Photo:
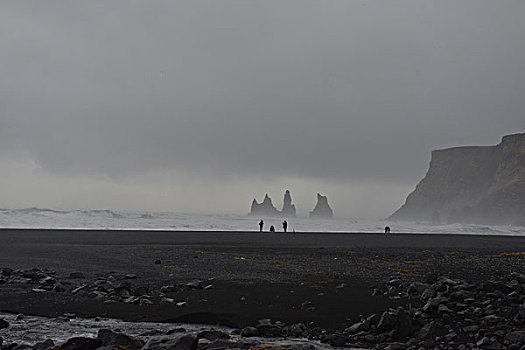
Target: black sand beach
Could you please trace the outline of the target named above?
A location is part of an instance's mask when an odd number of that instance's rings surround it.
[[[348,327],[364,320],[371,315],[381,315],[385,310],[422,308],[428,298],[420,297],[422,285],[441,294],[449,292],[449,285],[464,285],[469,294],[475,283],[483,287],[488,281],[514,278],[525,273],[525,237],[462,235],[323,233],[192,232],[56,230],[6,230],[0,230],[0,266],[2,270],[0,289],[0,311],[52,317],[70,314],[86,318],[103,317],[134,321],[213,324],[239,328],[256,325],[259,319],[267,319],[285,324],[303,323],[310,329],[320,329],[341,332],[347,328],[342,345],[350,339],[363,339],[369,335],[362,332],[352,338]],[[392,330],[386,338],[366,338],[377,343],[396,336]],[[432,316],[411,311],[416,317],[424,317],[423,326]],[[414,289],[421,289],[417,295],[411,295]]]
[[[82,272],[88,280],[111,278],[117,279],[133,273],[139,278],[127,280],[133,288],[146,287],[149,294],[168,285],[183,285],[196,278],[210,289],[180,289],[165,294],[176,302],[187,302],[182,306],[155,303],[147,306],[118,303],[108,303],[80,294],[36,293],[22,285],[5,285],[0,288],[0,310],[16,313],[56,316],[69,312],[86,317],[102,316],[134,321],[146,321],[216,323],[238,327],[252,324],[261,318],[314,324],[326,328],[339,328],[364,316],[402,304],[402,301],[371,295],[374,288],[383,288],[386,281],[397,275],[409,280],[422,279],[431,274],[477,281],[503,276],[511,272],[525,272],[525,258],[518,253],[525,251],[525,237],[505,237],[466,235],[362,234],[281,233],[225,232],[91,231],[75,230],[2,230],[0,234],[0,266],[15,269],[48,268],[65,280],[65,287],[71,289],[87,281],[66,278],[71,272]]]

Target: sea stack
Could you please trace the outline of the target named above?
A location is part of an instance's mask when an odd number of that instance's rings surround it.
[[[271,216],[276,216],[280,214],[280,213],[274,206],[270,197],[266,194],[263,201],[259,204],[256,199],[253,199],[251,207],[250,215]]]
[[[405,204],[388,219],[394,220],[423,221],[435,223],[460,223],[520,225],[525,224],[525,133],[504,136],[500,144],[493,146],[464,146],[432,151],[430,166],[426,175],[407,198]]]
[[[289,190],[286,190],[283,201],[283,207],[281,213],[283,217],[296,217],[296,207],[292,203],[291,195]]]
[[[327,197],[322,195],[318,193],[317,196],[317,202],[315,208],[310,213],[310,218],[319,218],[332,219],[333,217],[333,212],[327,201]]]

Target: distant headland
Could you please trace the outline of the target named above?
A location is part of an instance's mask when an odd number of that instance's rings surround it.
[[[493,146],[473,146],[457,147],[433,151],[429,169],[426,175],[407,198],[405,204],[390,216],[390,220],[425,221],[436,223],[472,223],[496,225],[525,225],[525,133],[504,136],[500,144]]]
[[[258,216],[274,216],[291,218],[296,217],[296,208],[292,201],[291,195],[289,190],[286,190],[283,200],[283,205],[282,210],[278,210],[273,204],[271,199],[267,193],[261,203],[260,203],[254,198],[251,205],[251,209],[249,215]],[[310,217],[315,218],[325,218],[329,219],[333,218],[333,212],[330,206],[329,206],[327,197],[317,193],[317,202],[315,208],[310,213]]]

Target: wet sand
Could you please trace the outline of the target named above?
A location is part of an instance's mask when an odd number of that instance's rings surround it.
[[[394,276],[409,280],[423,280],[430,274],[477,281],[504,276],[512,272],[525,273],[525,237],[510,237],[463,235],[365,234],[358,233],[338,234],[314,233],[201,232],[55,230],[0,230],[0,266],[15,269],[46,268],[54,270],[68,291],[61,293],[51,292],[35,293],[25,284],[0,284],[0,311],[50,316],[59,316],[66,312],[85,317],[103,316],[135,321],[181,322],[219,324],[238,327],[254,324],[258,319],[269,318],[289,323],[299,322],[331,329],[339,329],[358,320],[360,315],[366,316],[408,302],[372,295],[373,288],[384,289],[386,282]],[[138,278],[127,281],[135,288],[146,287],[153,296],[165,285],[183,286],[195,278],[212,287],[208,289],[180,289],[165,294],[177,302],[184,301],[186,306],[158,303],[155,298],[153,305],[142,306],[122,303],[106,303],[84,294],[70,294],[73,288],[97,279],[110,277],[119,282],[127,274],[136,274]],[[79,271],[86,275],[86,280],[68,279],[69,273]]]

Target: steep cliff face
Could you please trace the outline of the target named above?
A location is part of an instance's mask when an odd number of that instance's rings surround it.
[[[459,147],[433,151],[429,169],[425,177],[408,197],[404,205],[392,215],[389,219],[400,220],[431,221],[437,223],[450,223],[455,222],[493,224],[521,224],[525,218],[525,134],[515,134],[503,137],[502,142],[495,146],[479,146]]]
[[[310,212],[310,217],[313,218],[324,218],[329,219],[333,218],[333,212],[331,208],[328,203],[327,197],[322,195],[318,193],[317,196],[317,201],[316,205],[313,210],[313,211]]]

